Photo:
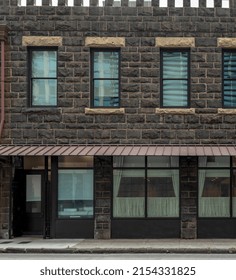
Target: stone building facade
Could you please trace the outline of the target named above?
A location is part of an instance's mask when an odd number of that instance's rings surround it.
[[[1,80],[1,97],[4,104],[1,108],[1,118],[4,122],[0,142],[0,233],[3,238],[27,234],[39,234],[45,237],[100,238],[187,238],[236,237],[236,206],[235,165],[236,109],[234,103],[236,87],[233,75],[225,79],[227,70],[233,73],[236,45],[236,7],[234,1],[229,1],[229,6],[222,8],[222,1],[214,0],[214,7],[207,7],[207,1],[199,1],[199,7],[191,7],[191,1],[183,0],[183,7],[175,7],[175,1],[169,0],[167,7],[160,7],[159,0],[128,2],[105,1],[103,6],[99,6],[100,2],[92,0],[87,8],[80,0],[74,0],[72,8],[66,0],[59,0],[57,6],[52,6],[50,0],[42,0],[40,6],[33,0],[22,1],[8,0],[0,2],[0,38],[2,43],[1,54],[1,70],[4,74]],[[176,69],[187,77],[172,77],[176,82],[170,89],[174,92],[180,81],[181,86],[187,89],[186,103],[167,101],[165,95],[165,74],[169,61],[168,56],[180,61]],[[46,80],[50,80],[50,89],[56,95],[48,101],[41,101],[35,85]],[[111,77],[108,72],[99,78],[102,61],[110,65],[111,57],[104,59],[108,53],[113,55],[112,62],[116,61],[118,72]],[[117,93],[118,103],[106,106],[106,82]],[[46,57],[47,52],[49,72],[47,78],[36,75]],[[102,106],[96,98],[103,84],[105,89]],[[225,91],[230,91],[230,102],[226,97]],[[178,68],[186,62],[186,71]],[[228,62],[231,70],[226,69]]]

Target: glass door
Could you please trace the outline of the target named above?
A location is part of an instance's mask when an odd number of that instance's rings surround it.
[[[43,234],[44,219],[43,202],[44,193],[43,189],[43,172],[37,171],[31,171],[33,172],[28,172],[26,173],[25,184],[25,207],[24,232],[26,234],[35,234],[39,235]]]

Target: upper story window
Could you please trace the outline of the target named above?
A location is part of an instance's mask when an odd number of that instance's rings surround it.
[[[236,107],[236,50],[230,50],[228,51],[223,51],[223,98],[222,96],[223,103],[223,107],[229,107],[227,108]]]
[[[30,106],[34,107],[47,106],[57,106],[57,49],[39,48],[34,48],[29,51],[30,66],[29,71],[29,77],[30,99]]]
[[[189,56],[190,58],[189,50],[178,50],[172,49],[170,50],[162,50],[161,53],[161,107],[189,107],[189,89],[190,73]]]
[[[92,50],[91,56],[92,58],[91,76],[92,78],[92,92],[91,107],[120,107],[120,52],[116,49],[111,49],[109,50],[105,49],[100,50]]]

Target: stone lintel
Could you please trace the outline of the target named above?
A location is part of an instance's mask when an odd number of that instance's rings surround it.
[[[85,46],[90,47],[125,47],[125,38],[121,37],[86,37],[85,40]]]
[[[23,36],[22,39],[22,45],[25,46],[46,46],[44,47],[62,46],[62,37],[50,36]]]
[[[191,37],[183,38],[185,37],[156,37],[156,47],[164,47],[173,48],[171,47],[177,48],[194,47],[195,47],[195,38]]]
[[[195,108],[156,108],[156,112],[154,113],[159,114],[167,114],[178,115],[182,115],[195,114]]]
[[[118,114],[116,115],[120,114],[124,114],[125,113],[125,109],[123,108],[85,108],[85,114],[92,115],[103,115]]]
[[[218,38],[217,41],[217,45],[218,47],[227,48],[236,48],[236,38]]]
[[[218,114],[229,115],[236,115],[236,109],[230,109],[218,108]]]

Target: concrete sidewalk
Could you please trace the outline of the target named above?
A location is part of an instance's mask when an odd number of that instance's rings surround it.
[[[44,239],[36,237],[22,237],[8,240],[4,239],[0,239],[0,253],[182,253],[207,253],[236,254],[236,239],[198,239],[194,240],[172,239],[116,239],[104,240],[82,239]]]

